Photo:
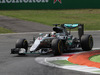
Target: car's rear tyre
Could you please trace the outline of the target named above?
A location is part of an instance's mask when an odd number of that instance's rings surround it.
[[[61,55],[63,51],[63,44],[62,40],[58,39],[53,39],[51,45],[51,47],[53,51],[54,56]]]
[[[26,39],[18,39],[16,43],[15,48],[24,48],[25,50],[26,53],[28,49],[28,43]],[[18,55],[22,55],[24,54],[20,54]]]
[[[87,51],[92,50],[93,44],[93,39],[92,35],[82,35],[81,40],[81,46],[84,51]]]

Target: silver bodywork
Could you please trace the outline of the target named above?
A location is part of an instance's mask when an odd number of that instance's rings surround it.
[[[42,44],[46,46],[44,47],[49,47],[52,40],[53,39],[56,37],[49,37],[45,35],[46,36],[41,36],[37,38],[36,39],[30,48],[30,52],[34,52],[40,49],[41,45]]]
[[[55,37],[47,36],[50,34],[47,34],[44,36],[41,35],[40,37],[36,38],[36,39],[32,45],[30,49],[30,52],[34,52],[35,51],[40,49],[38,48],[42,45],[41,44],[45,45],[44,49],[45,47],[48,48],[49,48],[51,43],[54,38],[65,39],[67,38],[67,36],[65,32],[61,33],[57,33],[55,34],[56,36]]]

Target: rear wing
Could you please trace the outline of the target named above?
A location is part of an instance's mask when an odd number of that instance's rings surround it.
[[[63,24],[62,26],[69,29],[77,28],[78,26],[78,31],[79,39],[81,39],[81,36],[84,35],[84,24]]]
[[[79,24],[64,24],[64,27],[67,28],[71,29],[75,28],[79,26]]]
[[[56,27],[58,29],[59,28],[60,31],[62,29],[58,27],[60,25],[62,28],[66,28],[72,30],[70,29],[78,28],[78,31],[79,39],[81,39],[81,36],[84,35],[84,24],[53,24],[55,27],[55,29],[53,29],[55,32]]]

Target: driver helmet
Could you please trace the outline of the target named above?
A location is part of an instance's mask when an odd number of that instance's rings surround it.
[[[51,32],[51,37],[55,37],[56,36],[56,32],[52,31],[54,32]]]

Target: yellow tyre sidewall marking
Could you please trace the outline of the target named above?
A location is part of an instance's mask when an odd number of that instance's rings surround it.
[[[58,43],[58,52],[61,53],[60,47],[61,39]]]

